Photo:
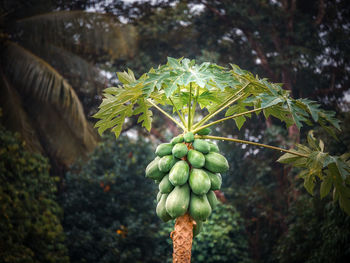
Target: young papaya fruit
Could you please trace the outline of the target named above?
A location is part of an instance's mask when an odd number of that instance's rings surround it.
[[[169,174],[168,174],[164,176],[159,185],[159,191],[163,194],[168,194],[172,191],[174,187],[169,180]]]
[[[184,184],[187,182],[189,175],[189,166],[186,161],[182,160],[180,160],[172,167],[169,173],[169,179],[172,185],[177,186],[179,186]]]
[[[205,158],[203,154],[200,152],[192,149],[190,149],[187,155],[187,159],[192,166],[192,167],[196,168],[200,168],[204,166],[205,162]]]
[[[183,135],[179,135],[175,137],[171,140],[172,145],[174,145],[178,143],[182,143],[184,140]]]
[[[196,150],[205,154],[209,153],[210,149],[210,145],[207,141],[200,139],[195,139],[193,143],[193,148]]]
[[[159,191],[157,195],[157,199],[156,197],[157,203],[159,202],[162,195],[163,194]]]
[[[176,218],[183,215],[187,212],[190,200],[190,189],[187,183],[185,184],[180,186],[176,186],[168,196],[166,200],[166,202],[165,207],[167,212],[172,218]]]
[[[229,169],[229,165],[228,162],[224,156],[218,153],[214,152],[211,152],[206,155],[205,156],[205,165],[204,167],[208,170],[214,173],[218,173],[225,172]]]
[[[155,158],[151,163],[150,162],[146,168],[145,175],[147,178],[151,178],[151,179],[160,181],[163,177],[164,177],[165,173],[161,172],[158,167],[158,163],[160,159],[161,158]]]
[[[219,153],[220,152],[219,148],[215,143],[211,142],[208,141],[208,143],[210,147],[210,152],[215,152]]]
[[[172,154],[172,150],[173,146],[171,143],[163,143],[159,145],[158,145],[155,152],[157,156],[162,157],[166,155],[170,155]]]
[[[156,209],[156,213],[159,218],[163,221],[166,222],[170,220],[171,218],[171,217],[167,212],[165,206],[168,195],[169,194],[162,194],[162,195],[159,202],[158,203]]]
[[[191,188],[192,191],[196,194],[201,195],[206,194],[209,190],[211,186],[210,178],[209,177],[206,172],[202,169],[199,169],[193,168],[191,171],[189,178],[189,184]]]
[[[207,198],[210,205],[212,209],[213,210],[216,206],[218,203],[217,197],[216,196],[214,192],[210,190],[207,194]]]
[[[188,151],[188,150],[187,146],[183,143],[179,143],[175,144],[172,150],[172,154],[177,158],[181,159],[183,157],[187,155]]]
[[[196,222],[193,226],[193,237],[197,236],[202,230],[203,226],[203,222],[198,220],[196,221],[194,222]]]
[[[196,222],[199,221],[205,221],[210,215],[212,211],[212,210],[206,195],[196,195],[196,194],[192,192],[191,195],[190,205],[189,208],[189,212],[192,218],[196,220]]]
[[[202,129],[197,132],[198,135],[209,135],[211,133],[211,129],[208,127],[203,129]]]
[[[170,170],[176,162],[176,159],[171,155],[167,155],[162,157],[161,157],[159,161],[158,162],[158,167],[161,172],[169,172]]]
[[[194,134],[191,132],[187,132],[184,136],[184,140],[185,142],[190,143],[194,141]]]
[[[211,186],[210,190],[220,190],[222,182],[222,178],[220,173],[213,173],[207,170],[204,171],[208,174],[208,175],[210,179],[211,183]]]

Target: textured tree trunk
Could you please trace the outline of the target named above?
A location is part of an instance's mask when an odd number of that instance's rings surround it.
[[[191,252],[193,236],[193,225],[194,221],[187,213],[186,214],[176,219],[174,230],[170,235],[173,241],[173,263],[191,263]]]

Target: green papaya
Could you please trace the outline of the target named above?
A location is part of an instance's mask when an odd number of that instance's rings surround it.
[[[214,173],[218,173],[225,172],[229,169],[229,165],[228,162],[224,156],[218,153],[214,152],[211,152],[206,155],[205,156],[205,165],[204,167],[208,170]]]
[[[183,215],[187,212],[190,201],[190,189],[187,183],[181,186],[176,186],[168,196],[166,200],[165,208],[168,213],[172,218],[176,218]]]
[[[172,154],[177,158],[181,159],[183,157],[187,155],[188,151],[188,150],[187,146],[183,143],[179,143],[175,144],[172,150]]]
[[[209,177],[211,182],[211,186],[210,190],[220,190],[222,182],[222,178],[220,173],[213,173],[207,170],[206,169],[206,173],[207,173]]]
[[[191,132],[187,132],[184,136],[184,140],[185,142],[190,143],[194,141],[194,134]]]
[[[164,176],[159,185],[159,191],[163,194],[168,194],[172,191],[174,187],[169,180],[169,174],[168,174]]]
[[[203,226],[203,222],[198,220],[193,226],[193,237],[197,236],[202,230]]]
[[[213,191],[209,191],[207,194],[207,198],[210,205],[212,209],[213,210],[216,206],[218,203],[217,197],[216,196],[214,192]]]
[[[210,178],[209,177],[206,172],[202,169],[199,169],[193,168],[191,171],[189,178],[189,184],[192,190],[195,194],[201,195],[206,194],[209,190],[211,186]]]
[[[210,149],[210,145],[207,141],[200,139],[195,139],[193,143],[193,148],[198,151],[204,153],[204,154],[209,153]]]
[[[211,129],[207,127],[207,128],[202,129],[197,132],[198,135],[209,135],[211,133]]]
[[[159,191],[157,195],[157,199],[156,197],[157,203],[159,202],[162,195],[163,194]]]
[[[175,137],[171,140],[172,145],[174,145],[178,143],[182,143],[184,140],[183,135],[179,135]]]
[[[172,154],[172,150],[173,146],[171,143],[163,143],[159,145],[158,145],[155,152],[157,156],[162,157],[166,155],[170,155]]]
[[[210,215],[212,211],[211,207],[206,195],[196,195],[196,194],[192,192],[191,195],[190,203],[189,208],[189,212],[192,218],[196,220],[196,222],[199,221],[205,221]]]
[[[162,195],[159,202],[158,203],[156,209],[156,213],[159,218],[163,221],[166,222],[170,220],[171,218],[171,217],[167,212],[166,207],[165,209],[166,202],[168,195],[169,194],[162,194]]]
[[[189,175],[189,166],[186,161],[182,160],[180,160],[172,167],[169,173],[169,179],[172,185],[177,186],[179,186],[184,184],[187,182]]]
[[[196,168],[200,168],[204,166],[205,162],[205,158],[203,154],[200,152],[192,149],[190,149],[187,155],[187,159],[192,166],[192,167]]]
[[[151,163],[150,162],[146,168],[146,174],[145,176],[154,180],[160,180],[164,177],[165,173],[161,172],[158,167],[158,163],[160,159],[161,158],[155,158]]]
[[[170,170],[176,162],[176,159],[171,155],[167,155],[162,157],[161,157],[159,161],[158,162],[158,167],[161,172],[169,172]]]
[[[210,146],[210,152],[215,152],[219,153],[220,152],[219,148],[215,143],[211,142],[208,141],[208,142]]]

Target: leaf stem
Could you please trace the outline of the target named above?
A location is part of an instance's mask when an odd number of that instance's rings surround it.
[[[219,140],[223,140],[235,142],[243,144],[247,144],[257,146],[271,149],[288,153],[302,157],[308,158],[309,156],[305,154],[304,154],[289,150],[273,146],[259,143],[243,140],[231,138],[221,137],[215,136],[211,136],[207,135],[205,136],[195,135],[195,138],[208,139]]]
[[[192,92],[192,81],[190,84],[190,85],[189,101],[188,102],[188,130],[191,131],[191,108]]]
[[[197,105],[199,93],[199,86],[197,86],[197,88],[195,92],[196,96],[195,98],[194,105],[192,108],[193,108],[192,111],[192,118],[191,116],[192,123],[193,123],[195,115],[195,113]]]
[[[167,117],[170,119],[183,130],[186,131],[187,129],[180,123],[166,112],[157,105],[154,103],[149,99],[146,100],[151,104]]]
[[[194,128],[196,128],[201,125],[202,125],[208,121],[223,110],[230,105],[238,100],[245,95],[243,94],[237,97],[236,96],[247,87],[250,83],[249,81],[248,83],[243,86],[243,87],[217,107],[217,109],[203,118],[201,121],[194,125]]]
[[[225,121],[229,119],[233,119],[243,115],[245,115],[265,109],[266,108],[259,108],[255,109],[241,113],[240,113],[230,116],[217,120],[206,125],[196,128],[193,132],[195,133],[200,130],[211,126],[221,122]]]
[[[173,101],[169,96],[169,99],[176,111],[184,127],[186,127],[186,122],[182,115],[180,113]]]

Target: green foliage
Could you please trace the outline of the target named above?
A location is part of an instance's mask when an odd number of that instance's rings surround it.
[[[144,177],[144,168],[150,160],[151,150],[149,144],[141,140],[134,141],[122,136],[116,141],[111,137],[105,138],[99,147],[95,150],[87,164],[77,164],[67,175],[65,183],[65,190],[60,199],[65,212],[63,224],[67,237],[67,244],[71,262],[162,262],[171,253],[165,250],[157,250],[158,243],[163,242],[168,235],[161,237],[157,235],[158,227],[160,220],[156,218],[154,199],[157,192],[156,187]]]
[[[285,263],[296,263],[298,262],[313,263],[348,262],[350,258],[350,252],[349,248],[350,242],[350,218],[343,213],[328,200],[322,200],[315,198],[310,198],[303,193],[293,205],[290,210],[290,214],[288,218],[288,229],[285,235],[282,236],[275,247],[274,255],[276,262]]]
[[[240,129],[246,120],[246,116],[250,117],[252,112],[259,113],[262,109],[266,118],[271,115],[283,121],[289,126],[295,123],[300,130],[304,123],[311,125],[311,119],[319,123],[333,133],[331,126],[339,130],[339,121],[333,117],[335,113],[321,110],[316,102],[309,100],[295,100],[289,95],[289,91],[283,90],[280,84],[271,83],[264,79],[260,79],[249,72],[241,69],[236,65],[231,64],[231,71],[214,63],[204,62],[198,66],[195,61],[185,58],[176,59],[169,57],[167,63],[156,69],[152,68],[137,80],[132,71],[118,73],[118,77],[123,85],[118,87],[107,88],[104,92],[105,97],[94,117],[100,119],[95,126],[99,128],[100,135],[107,129],[111,127],[117,138],[127,117],[141,114],[138,120],[147,130],[151,130],[152,112],[148,109],[156,104],[171,105],[173,114],[176,111],[183,124],[173,121],[185,131],[191,131],[196,109],[198,103],[201,109],[207,109],[209,114],[192,127],[194,132],[200,131],[202,125],[220,111],[228,107],[225,115],[236,120],[236,125]],[[186,113],[188,122],[184,121]],[[216,122],[204,126],[211,126]]]
[[[24,143],[20,139],[0,126],[0,261],[12,263],[30,262],[37,263],[42,262],[59,263],[70,262],[67,254],[67,250],[64,243],[64,235],[60,220],[63,212],[55,200],[56,185],[55,178],[50,177],[47,159],[43,158],[42,156],[30,153],[24,150]]]
[[[333,188],[333,197],[334,201],[339,201],[340,207],[350,215],[350,154],[348,153],[338,156],[332,156],[328,153],[324,152],[324,144],[322,140],[317,140],[314,136],[313,131],[310,131],[307,138],[308,146],[297,144],[298,150],[295,151],[303,154],[307,157],[298,156],[288,153],[285,154],[277,160],[281,163],[294,165],[292,166],[303,168],[297,177],[304,179],[304,187],[312,196],[314,193],[314,188],[317,179],[322,180],[320,191],[320,197],[323,198],[328,195]]]

